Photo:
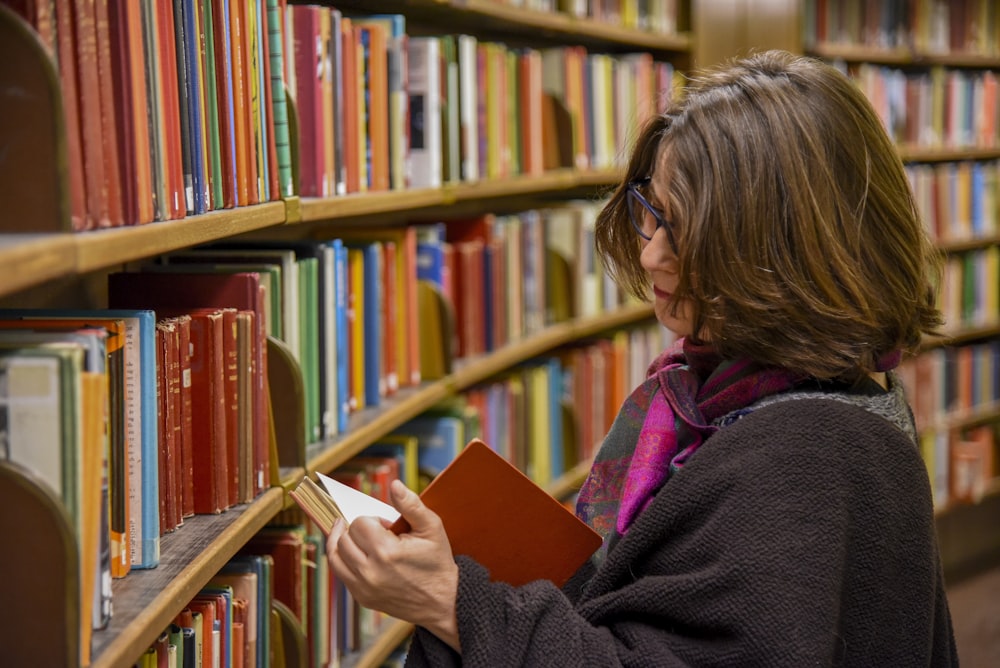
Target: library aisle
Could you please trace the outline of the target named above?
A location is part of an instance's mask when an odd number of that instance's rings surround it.
[[[948,587],[948,595],[960,661],[963,668],[986,668],[1000,666],[1000,564],[991,569],[966,578]]]

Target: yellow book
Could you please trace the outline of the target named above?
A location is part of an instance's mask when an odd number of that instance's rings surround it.
[[[352,412],[365,408],[365,358],[364,317],[365,308],[364,293],[364,250],[351,247],[348,251],[348,314],[349,342],[348,346],[349,368],[349,405]]]

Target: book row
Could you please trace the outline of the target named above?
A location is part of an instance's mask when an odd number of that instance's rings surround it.
[[[1000,56],[1000,16],[997,5],[989,0],[860,0],[806,0],[804,8],[804,38],[807,45],[827,42],[887,49],[911,49],[921,53],[965,53]]]
[[[557,167],[610,168],[636,123],[657,110],[674,85],[674,68],[645,54],[611,55],[574,47],[543,49],[510,46],[466,35],[408,36],[403,15],[348,15],[336,9],[276,0],[190,0],[155,3],[7,2],[34,27],[56,64],[65,120],[71,228],[78,230],[139,224],[300,195],[320,197],[530,174]]]
[[[678,0],[524,0],[523,5],[550,11],[557,10],[577,18],[587,18],[615,25],[667,35],[678,33],[679,4]],[[521,4],[514,0],[506,0],[506,4]]]
[[[64,110],[72,229],[90,229],[173,219],[217,209],[274,200],[293,194],[288,134],[287,104],[284,98],[281,16],[277,0],[192,0],[150,3],[112,2],[8,2],[34,26],[57,66]]]
[[[938,242],[949,242],[991,238],[1000,232],[1000,197],[998,193],[1000,162],[992,161],[966,161],[931,164],[927,163],[908,163],[905,168],[921,217],[933,239]]]
[[[913,410],[918,430],[923,431],[944,428],[953,420],[971,417],[978,411],[987,410],[1000,400],[1000,342],[996,339],[962,346],[936,348],[904,361],[899,368],[899,374]]]
[[[446,183],[502,178],[563,167],[603,169],[615,166],[635,124],[657,111],[672,88],[675,69],[667,62],[655,62],[649,54],[614,55],[588,52],[584,47],[568,46],[546,48],[516,47],[467,35],[409,36],[403,15],[358,16],[325,6],[290,5],[285,18],[292,46],[286,75],[298,109],[299,194],[322,198],[347,193],[409,188],[434,188]]]
[[[928,471],[935,508],[942,510],[959,503],[979,503],[995,483],[1000,471],[997,467],[997,450],[998,436],[994,425],[987,424],[964,430],[945,430],[933,429],[921,434],[921,449]]]
[[[905,147],[962,149],[967,148],[991,149],[1000,146],[1000,95],[997,72],[993,70],[967,70],[936,66],[920,71],[910,71],[897,68],[865,63],[852,68],[851,74],[874,106],[892,139],[898,144]]]
[[[946,326],[952,331],[970,328],[996,325],[1000,320],[1000,246],[993,245],[985,248],[971,250],[956,254],[949,254],[945,260],[943,278],[938,295],[940,307],[945,317]]]
[[[922,452],[930,477],[935,506],[941,509],[955,502],[977,501],[1000,472],[996,467],[997,427],[995,423],[980,424],[973,419],[976,415],[994,412],[1000,401],[1000,341],[994,340],[957,347],[936,348],[904,361],[898,369],[899,377],[909,398],[920,437]],[[973,425],[969,427],[955,426],[964,421]]]

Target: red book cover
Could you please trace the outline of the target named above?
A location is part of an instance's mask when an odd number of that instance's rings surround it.
[[[76,54],[75,62],[79,96],[80,128],[84,166],[85,192],[88,218],[85,228],[109,227],[112,223],[109,217],[106,168],[103,139],[104,126],[102,121],[95,0],[82,0],[74,4],[74,23]]]
[[[192,387],[192,417],[193,433],[200,436],[193,450],[193,479],[194,509],[196,514],[212,514],[220,512],[228,507],[228,455],[226,446],[225,363],[223,328],[225,320],[221,311],[202,310],[191,311]]]
[[[167,421],[167,411],[164,405],[166,401],[167,393],[166,387],[168,332],[169,325],[157,321],[156,328],[157,365],[156,372],[157,377],[158,429],[158,491],[160,532],[161,536],[173,530],[175,526],[171,523],[169,510],[170,482],[170,473],[169,448],[166,442],[168,432]]]
[[[225,420],[225,443],[227,468],[226,485],[226,506],[232,506],[239,502],[240,455],[239,433],[240,429],[237,332],[237,308],[220,308],[223,315],[222,340],[224,379],[222,391]],[[193,314],[199,313],[196,309]],[[205,309],[211,311],[215,309]]]
[[[127,119],[119,119],[115,106],[115,79],[112,62],[114,60],[108,9],[109,0],[96,0],[95,5],[95,23],[97,43],[97,60],[102,132],[102,151],[105,168],[106,191],[109,225],[114,226],[124,225],[122,182],[122,175],[119,152],[119,143],[122,139],[118,134],[120,126]]]
[[[322,193],[322,171],[317,171],[322,162],[322,144],[319,140],[320,135],[321,105],[319,90],[318,67],[319,13],[323,8],[307,5],[291,5],[291,12],[293,23],[293,55],[296,74],[296,106],[299,122],[299,195],[306,197],[319,197]]]
[[[233,123],[233,110],[229,93],[233,86],[232,46],[227,37],[228,32],[226,21],[224,0],[211,0],[215,66],[217,81],[217,102],[220,143],[220,152],[222,177],[223,204],[224,208],[231,208],[235,205],[236,183],[236,167],[234,163],[235,138]]]
[[[80,97],[78,93],[76,70],[74,66],[77,53],[74,32],[70,27],[74,24],[72,0],[57,0],[55,6],[55,24],[63,27],[57,34],[56,52],[58,62],[63,64],[59,68],[59,77],[65,115],[71,220],[72,229],[79,231],[87,228],[87,204],[85,188],[84,160],[81,135]]]
[[[190,329],[191,323],[190,316],[185,315],[174,317],[178,332],[178,367],[179,383],[177,405],[181,459],[179,467],[181,491],[181,506],[182,518],[194,515],[193,478],[193,441],[191,379]]]

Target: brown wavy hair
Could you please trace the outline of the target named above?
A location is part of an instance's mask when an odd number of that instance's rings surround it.
[[[880,358],[896,351],[915,351],[924,335],[934,333],[943,321],[934,301],[941,261],[921,223],[900,158],[870,103],[850,79],[822,61],[770,50],[731,62],[695,77],[678,101],[643,127],[629,159],[626,177],[597,219],[596,247],[619,285],[637,297],[648,298],[649,278],[639,263],[640,241],[628,219],[625,185],[631,180],[648,176],[665,179],[657,188],[676,227],[679,277],[674,301],[689,300],[694,329],[726,357],[747,357],[823,379],[858,380],[878,367]]]

